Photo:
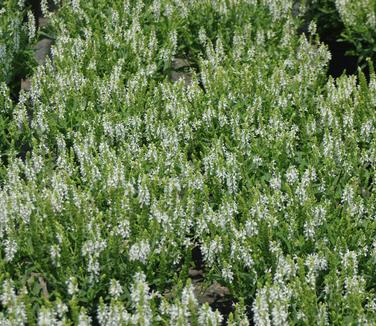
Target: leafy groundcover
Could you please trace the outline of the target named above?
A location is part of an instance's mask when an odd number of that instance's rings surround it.
[[[35,70],[29,91],[21,90],[18,103],[11,100],[7,81],[2,79],[0,89],[0,303],[0,324],[5,325],[216,325],[372,325],[376,323],[376,206],[375,183],[376,149],[376,79],[371,62],[369,81],[360,70],[358,76],[326,77],[331,52],[319,41],[314,22],[305,34],[298,33],[305,11],[292,0],[73,0],[60,2],[56,13],[45,13],[50,19],[49,33],[54,40],[50,58]],[[198,298],[214,283],[227,290],[231,314],[224,314]],[[347,1],[338,1],[337,5],[348,27],[361,24],[362,18],[351,20],[344,13]],[[34,38],[34,26],[30,18],[28,33]],[[203,276],[199,283],[193,279],[193,270]],[[0,18],[11,12],[2,8]]]

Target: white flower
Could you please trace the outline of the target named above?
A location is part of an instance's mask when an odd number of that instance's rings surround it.
[[[129,251],[130,260],[133,261],[139,261],[145,264],[149,255],[150,251],[150,247],[149,243],[145,240],[143,240],[139,242],[132,245]]]
[[[59,246],[57,245],[52,245],[50,248],[50,253],[52,261],[55,266],[59,266],[59,261],[61,254],[60,255],[61,250]]]
[[[13,259],[17,251],[18,247],[18,246],[15,240],[10,240],[8,239],[4,241],[5,251],[5,259],[7,262],[11,262]]]
[[[39,312],[38,315],[38,326],[47,326],[56,325],[57,320],[56,320],[54,312],[49,309],[45,307],[42,307]]]
[[[62,317],[63,319],[64,314],[68,312],[68,308],[67,305],[59,301],[57,302],[59,303],[57,303],[55,308],[57,316],[61,319]]]
[[[204,304],[204,305],[200,307],[198,318],[198,324],[201,325],[206,325],[217,326],[221,325],[222,319],[223,321],[223,316],[216,310],[214,313],[207,303]]]
[[[0,297],[1,302],[3,306],[7,306],[13,303],[16,299],[16,294],[14,289],[13,282],[12,280],[6,280],[3,282],[2,289],[2,293]]]
[[[44,17],[48,17],[49,15],[48,0],[41,0],[40,4],[42,13]]]
[[[317,32],[317,26],[314,20],[311,20],[311,21],[308,27],[308,31],[311,35],[315,35]]]
[[[345,253],[341,253],[342,262],[342,266],[349,271],[354,274],[357,274],[358,270],[358,254],[354,251],[350,251],[347,249]]]
[[[271,324],[270,319],[269,306],[268,301],[267,292],[265,288],[262,288],[257,290],[255,302],[254,300],[252,309],[253,313],[253,320],[256,326],[270,326]]]
[[[234,275],[231,269],[232,266],[230,265],[228,265],[222,269],[222,276],[226,282],[232,283],[233,279],[234,279]]]
[[[217,254],[221,253],[223,249],[223,246],[219,238],[217,238],[210,241],[209,245],[208,246],[206,242],[201,245],[201,250],[204,257],[207,262],[211,265],[213,264]]]
[[[288,306],[283,302],[280,300],[278,300],[273,304],[272,309],[272,317],[273,325],[288,325]]]
[[[136,273],[135,278],[134,284],[132,284],[131,291],[131,297],[132,305],[136,311],[131,317],[133,324],[137,325],[141,324],[147,326],[152,324],[152,311],[150,307],[150,301],[152,297],[149,293],[149,287],[145,280],[146,280],[146,276],[142,273]]]
[[[82,255],[87,258],[88,264],[88,268],[87,266],[88,271],[91,275],[90,276],[91,281],[92,281],[96,280],[99,275],[100,269],[100,265],[98,260],[102,251],[107,247],[107,241],[102,239],[99,239],[95,241],[89,240],[84,243],[82,247]]]
[[[275,175],[271,178],[270,183],[270,187],[274,190],[280,190],[281,186],[281,179],[279,175]]]
[[[77,13],[81,12],[80,11],[80,0],[71,0],[71,4],[73,11],[75,11]]]
[[[251,219],[248,219],[245,224],[245,229],[248,237],[258,236],[258,231],[259,229],[258,224],[255,220]]]
[[[123,290],[119,282],[119,281],[113,279],[111,280],[110,291],[109,289],[110,295],[114,298],[118,298],[123,292]]]
[[[20,9],[23,9],[25,5],[25,0],[18,0],[18,5]]]
[[[77,279],[74,277],[70,277],[67,281],[66,283],[68,288],[67,290],[69,295],[73,296],[74,295],[79,291],[78,286]]]
[[[342,194],[341,203],[343,204],[347,203],[345,204],[351,205],[353,201],[354,197],[354,191],[353,187],[349,184],[347,184],[344,189],[344,190]]]
[[[81,310],[80,314],[79,315],[78,322],[78,326],[89,326],[93,323],[90,322],[92,321],[90,316],[87,315],[85,311]]]
[[[304,223],[304,235],[306,239],[310,239],[313,240],[315,235],[316,229],[315,231],[315,226],[314,221],[310,220],[306,220]]]
[[[128,238],[130,236],[130,232],[131,228],[130,227],[130,223],[128,220],[124,219],[125,220],[121,220],[117,225],[114,231],[115,234],[122,237],[124,239]]]
[[[142,183],[140,183],[139,186],[139,190],[138,195],[139,201],[142,207],[143,206],[149,206],[150,202],[150,193],[148,189],[146,184]]]
[[[28,22],[27,27],[28,25],[28,31],[29,39],[32,40],[34,39],[36,35],[36,31],[35,18],[32,12],[29,10],[27,13]]]
[[[263,161],[262,162],[262,158],[261,158],[257,155],[256,154],[253,158],[253,163],[256,167],[260,167],[261,166]]]
[[[293,184],[297,181],[299,177],[297,169],[296,170],[295,166],[290,166],[287,171],[286,174],[286,179],[288,183],[288,184],[292,185]]]
[[[188,286],[184,287],[182,294],[182,304],[185,306],[190,305],[197,306],[198,304],[198,302],[194,294],[194,288],[192,284],[191,284]]]
[[[154,0],[152,3],[152,10],[154,17],[158,22],[160,18],[161,5],[160,0]]]
[[[204,28],[202,26],[199,31],[199,33],[198,37],[201,44],[201,45],[205,45],[207,40],[206,32]]]
[[[321,257],[316,253],[314,254],[309,254],[306,259],[305,262],[306,267],[307,265],[308,271],[308,272],[306,276],[306,280],[309,285],[313,288],[315,287],[316,281],[317,272],[320,271],[325,270],[327,267],[327,261],[325,257]]]

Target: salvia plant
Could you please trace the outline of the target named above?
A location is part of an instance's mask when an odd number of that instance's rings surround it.
[[[327,77],[327,68],[331,56],[326,46],[320,42],[313,23],[306,35],[298,33],[304,9],[291,0],[87,0],[62,1],[56,13],[44,13],[50,18],[51,32],[56,36],[50,58],[33,72],[30,91],[21,90],[18,102],[12,101],[7,83],[0,86],[0,249],[0,321],[5,325],[311,325],[372,325],[376,323],[376,208],[375,183],[376,149],[376,77],[370,61],[370,81],[360,71],[358,76]],[[215,283],[226,287],[233,303],[227,316],[199,298],[201,289]],[[201,268],[204,276],[200,287],[190,278],[191,268]],[[337,4],[342,16],[357,25],[358,18],[349,18],[343,1]],[[38,32],[30,23],[25,34],[32,39]],[[172,76],[177,72],[186,77],[174,82]],[[176,68],[177,60],[188,62],[184,68]],[[198,250],[202,257],[200,264],[192,253]]]
[[[376,1],[372,0],[358,0],[354,1],[348,0],[305,0],[296,2],[305,6],[306,10],[305,24],[312,20],[317,23],[319,34],[332,42],[345,42],[349,44],[349,48],[345,54],[356,58],[363,69],[367,66],[367,58],[371,58],[374,62],[376,59],[376,45],[375,41],[376,37]]]
[[[366,58],[371,57],[374,61],[376,58],[376,44],[375,40],[376,34],[376,1],[372,0],[349,1],[347,0],[336,0],[335,4],[338,12],[345,27],[342,37],[354,45],[354,50],[350,52],[350,54],[359,56],[359,61],[364,62]]]
[[[12,97],[15,98],[19,87],[19,79],[29,74],[33,65],[33,58],[31,50],[31,45],[36,37],[35,24],[35,17],[28,11],[24,1],[8,0],[3,0],[0,4],[0,83],[6,83],[10,88]],[[28,24],[25,23],[26,17],[28,17]]]

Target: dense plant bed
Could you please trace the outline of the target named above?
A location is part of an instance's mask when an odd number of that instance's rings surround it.
[[[145,0],[77,0],[61,3],[58,11],[51,15],[51,33],[56,39],[49,59],[35,70],[29,92],[21,91],[17,104],[10,100],[6,83],[1,84],[0,114],[7,117],[1,150],[0,179],[0,276],[1,322],[5,324],[72,325],[221,325],[281,325],[372,324],[376,322],[375,279],[376,255],[375,159],[376,77],[371,66],[369,83],[361,71],[358,76],[326,77],[331,52],[319,40],[314,24],[310,24],[308,34],[299,34],[304,11],[296,12],[295,0],[275,0],[149,1]],[[225,299],[227,307],[221,309],[227,316],[216,310]]]
[[[0,82],[8,86],[12,100],[17,100],[20,89],[20,80],[31,73],[34,66],[34,62],[33,58],[31,45],[36,36],[35,23],[35,19],[31,12],[28,12],[23,1],[9,0],[3,0],[0,5]]]
[[[338,77],[345,71],[349,74],[357,74],[357,64],[366,72],[367,78],[369,73],[367,63],[368,57],[375,62],[376,58],[376,1],[372,0],[359,0],[355,1],[341,0],[306,0],[297,2],[302,3],[306,6],[305,22],[313,21],[316,22],[321,41],[329,45],[330,51],[334,55],[330,65],[330,72],[333,76]]]

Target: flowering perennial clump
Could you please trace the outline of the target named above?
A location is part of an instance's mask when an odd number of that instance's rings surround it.
[[[9,325],[201,325],[376,324],[376,205],[375,178],[376,156],[376,76],[371,66],[369,82],[360,70],[358,76],[327,77],[327,69],[331,56],[326,46],[320,42],[312,24],[308,34],[299,34],[300,15],[293,0],[189,0],[113,0],[63,1],[55,13],[48,12],[47,1],[42,2],[44,14],[50,18],[50,33],[56,37],[47,62],[34,70],[30,91],[21,90],[18,101],[11,99],[6,78],[0,77],[0,279],[1,323]],[[221,312],[200,294],[199,289],[216,282],[226,287],[230,294],[229,315]],[[338,9],[349,24],[358,22],[348,11],[352,2],[336,1]],[[29,17],[26,36],[32,41],[39,34]],[[201,269],[203,286],[191,279],[191,269]],[[0,17],[8,12],[1,8]]]

